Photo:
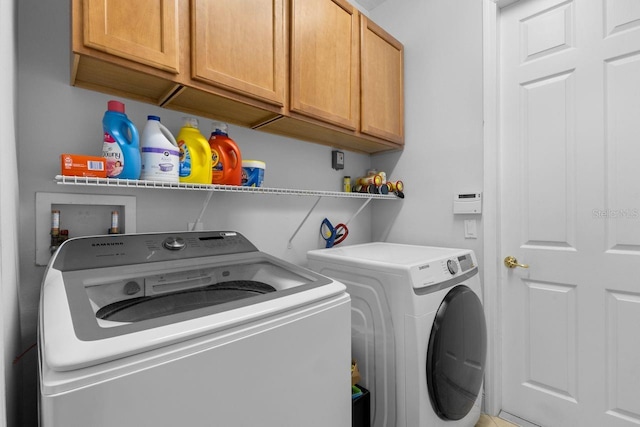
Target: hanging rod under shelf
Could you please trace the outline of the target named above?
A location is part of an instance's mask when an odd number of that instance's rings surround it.
[[[58,185],[72,185],[129,188],[175,189],[218,192],[248,193],[261,194],[288,195],[345,198],[374,199],[378,199],[399,200],[395,195],[387,194],[388,195],[377,194],[315,190],[293,189],[258,187],[250,187],[226,185],[183,183],[173,183],[154,181],[88,177],[57,175],[55,179]]]

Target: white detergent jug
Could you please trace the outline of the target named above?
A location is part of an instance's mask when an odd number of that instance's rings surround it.
[[[165,126],[161,124],[159,117],[150,115],[141,137],[141,163],[142,163],[140,179],[145,180],[178,183],[179,181],[180,153],[177,142],[171,133]]]

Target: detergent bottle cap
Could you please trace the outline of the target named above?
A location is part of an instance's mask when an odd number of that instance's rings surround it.
[[[198,119],[193,117],[184,117],[184,127],[188,127],[198,129]]]
[[[217,135],[223,134],[224,135],[228,135],[228,126],[226,123],[217,121],[213,121],[212,124],[212,134]]]
[[[159,116],[152,115],[148,115],[148,120],[150,120],[161,121]]]
[[[123,103],[115,100],[111,100],[109,101],[108,102],[108,111],[118,112],[124,114],[125,112],[125,107]]]

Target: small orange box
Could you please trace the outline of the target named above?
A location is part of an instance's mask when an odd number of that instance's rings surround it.
[[[105,159],[103,157],[82,155],[78,154],[69,154],[65,153],[61,155],[61,171],[62,175],[71,176],[96,177],[106,177],[107,175]]]

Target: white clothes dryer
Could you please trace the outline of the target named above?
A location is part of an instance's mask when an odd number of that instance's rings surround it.
[[[352,300],[352,355],[358,361],[363,386],[370,391],[372,427],[473,427],[480,417],[483,378],[486,358],[486,326],[476,257],[472,250],[383,243],[379,242],[309,251],[307,255],[310,268],[345,284]]]
[[[232,427],[351,426],[350,341],[350,301],[343,284],[261,252],[240,233],[214,231],[101,236],[72,239],[64,242],[49,262],[43,282],[39,312],[39,425],[46,427],[228,426]]]

